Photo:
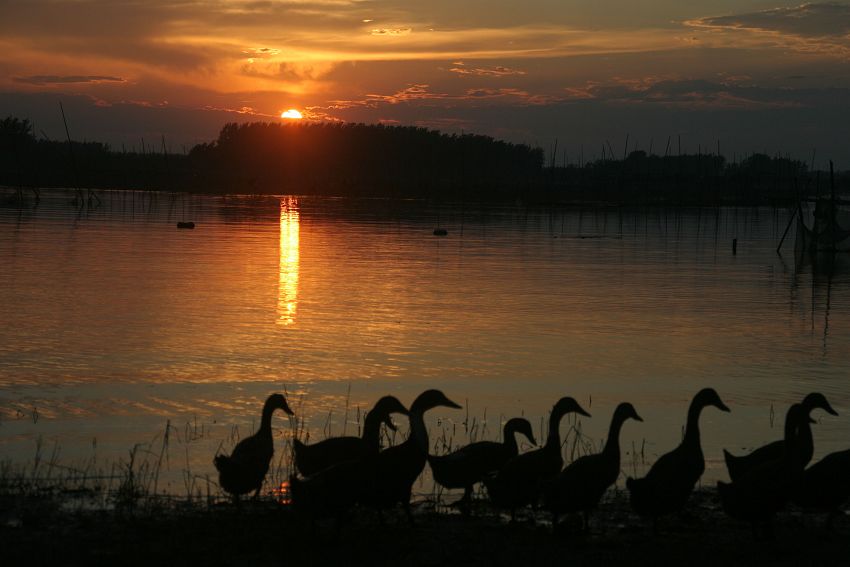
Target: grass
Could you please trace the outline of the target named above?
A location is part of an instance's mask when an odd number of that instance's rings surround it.
[[[474,517],[464,519],[451,508],[449,499],[422,474],[414,507],[419,526],[409,529],[400,510],[383,526],[372,511],[356,510],[337,539],[329,525],[320,525],[314,530],[304,525],[276,491],[292,472],[292,439],[309,439],[304,419],[291,416],[288,427],[275,429],[277,450],[261,498],[235,508],[212,476],[193,471],[189,450],[200,442],[210,443],[211,430],[194,419],[180,426],[167,422],[163,431],[150,442],[136,445],[111,463],[98,458],[94,439],[91,457],[75,465],[62,462],[60,448],[37,439],[32,460],[22,464],[0,461],[0,543],[4,564],[49,565],[158,564],[258,565],[285,561],[309,565],[348,564],[493,565],[577,563],[590,564],[801,565],[842,565],[850,555],[850,523],[845,515],[830,535],[820,528],[821,521],[792,510],[779,517],[777,542],[752,542],[749,527],[725,518],[713,490],[697,490],[684,514],[662,523],[662,534],[656,536],[630,509],[626,491],[610,490],[593,520],[591,535],[580,535],[578,519],[568,520],[566,529],[554,536],[546,514],[528,509],[516,525],[489,506],[483,491],[473,500]],[[500,438],[503,415],[491,423],[485,409],[483,417],[466,415],[462,421],[434,420],[429,431],[432,451],[440,455],[477,440]],[[600,444],[587,437],[577,416],[568,417],[561,447],[567,462],[600,448]],[[638,473],[647,465],[643,448],[633,445],[623,456],[623,466]],[[219,443],[217,450],[227,452],[243,437],[235,425]],[[178,491],[168,491],[163,475],[178,472],[182,480]],[[384,445],[400,443],[405,433],[383,430]],[[362,430],[362,412],[359,407],[352,412],[357,433]],[[296,415],[305,415],[303,397],[294,397]],[[546,423],[540,423],[539,441],[545,440]]]

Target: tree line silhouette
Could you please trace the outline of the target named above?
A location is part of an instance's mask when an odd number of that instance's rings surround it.
[[[572,164],[547,163],[542,149],[472,134],[447,134],[421,127],[332,123],[228,123],[222,128],[217,139],[178,154],[170,151],[165,139],[141,142],[141,148],[115,150],[102,142],[53,140],[35,134],[32,121],[11,116],[0,120],[0,184],[17,189],[45,187],[140,189],[217,193],[416,197],[452,200],[518,200],[534,203],[559,204],[585,202],[685,205],[730,204],[760,204],[787,205],[820,190],[819,175],[800,160],[756,153],[731,163],[718,154],[653,155],[636,150],[618,160],[603,149],[603,157]],[[850,185],[847,175],[837,177],[839,191]]]

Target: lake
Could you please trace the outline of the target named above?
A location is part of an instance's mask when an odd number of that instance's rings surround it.
[[[211,197],[164,193],[100,192],[100,207],[76,209],[68,192],[45,192],[37,208],[0,208],[0,458],[25,467],[37,458],[60,466],[83,467],[128,461],[135,446],[140,456],[157,456],[169,422],[167,461],[158,489],[175,493],[199,490],[198,479],[215,478],[211,457],[257,427],[262,401],[273,391],[285,392],[311,440],[358,430],[358,417],[381,395],[392,393],[407,405],[424,389],[439,388],[465,409],[439,408],[426,414],[433,442],[456,445],[474,438],[497,439],[505,419],[525,414],[538,432],[557,398],[573,395],[594,417],[564,424],[561,431],[599,446],[617,402],[631,401],[645,422],[627,422],[622,439],[624,472],[638,472],[680,441],[689,399],[702,387],[713,386],[733,412],[705,409],[700,427],[708,467],[703,482],[725,478],[721,448],[739,452],[780,437],[786,407],[814,390],[824,393],[840,415],[814,414],[815,456],[847,447],[850,425],[850,274],[839,269],[830,276],[794,263],[792,231],[780,257],[775,250],[789,219],[788,211],[765,208],[625,209],[588,206],[556,209],[389,200],[353,200],[310,197]],[[290,437],[294,423],[279,413],[274,420],[278,444]],[[194,220],[195,230],[177,230],[175,224]],[[397,416],[400,440],[407,428],[405,417]],[[447,229],[447,237],[433,236],[436,227]]]

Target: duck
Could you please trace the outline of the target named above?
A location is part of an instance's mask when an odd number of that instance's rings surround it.
[[[258,497],[272,458],[274,453],[274,447],[271,426],[272,413],[278,408],[289,415],[294,415],[282,394],[276,393],[269,396],[265,402],[263,407],[260,427],[256,433],[240,441],[234,448],[230,455],[218,454],[214,459],[214,464],[219,474],[219,484],[227,492],[233,496],[237,503],[241,495],[255,491],[254,498]]]
[[[294,474],[289,477],[289,488],[293,509],[297,515],[315,529],[316,520],[323,518],[333,518],[335,522],[335,531],[338,536],[350,510],[373,491],[375,479],[375,462],[378,454],[365,452],[358,458],[335,463],[307,477],[300,477]]]
[[[364,503],[377,509],[383,522],[381,511],[401,503],[411,525],[415,524],[410,507],[410,501],[413,484],[423,470],[426,464],[429,444],[427,431],[424,421],[424,412],[437,407],[461,409],[460,405],[450,400],[441,390],[431,389],[422,393],[414,400],[409,409],[410,434],[407,440],[400,444],[381,451],[375,459],[375,472],[373,489],[364,498]]]
[[[705,463],[700,441],[699,420],[702,411],[705,407],[712,406],[724,412],[730,411],[713,388],[706,388],[699,391],[694,397],[689,407],[684,438],[678,447],[658,458],[644,478],[627,478],[626,485],[629,492],[631,505],[636,514],[652,519],[654,531],[657,531],[657,521],[659,517],[681,510],[687,501],[695,485],[704,471]]]
[[[850,449],[830,453],[814,464],[805,469],[792,495],[792,501],[806,511],[813,512],[824,512],[828,514],[826,522],[827,529],[831,527],[834,520],[840,513],[841,506],[850,500]]]
[[[769,527],[773,517],[780,511],[791,496],[792,492],[803,473],[805,456],[797,447],[800,438],[798,428],[811,420],[805,407],[801,404],[793,404],[787,412],[784,427],[784,440],[782,457],[771,461],[759,463],[730,483],[719,481],[717,485],[718,493],[723,509],[730,517],[751,522],[754,536],[758,536],[757,525],[763,523]]]
[[[632,404],[625,402],[618,405],[613,414],[606,443],[601,453],[582,456],[564,468],[547,487],[544,493],[545,506],[552,512],[553,530],[557,527],[559,515],[565,512],[583,512],[583,530],[588,530],[590,513],[597,507],[603,495],[616,481],[620,473],[620,452],[619,437],[622,426],[627,419],[643,422]]]
[[[783,456],[785,440],[778,440],[756,449],[747,455],[735,456],[725,449],[723,450],[724,458],[730,479],[734,481],[743,476],[750,470],[761,464],[778,460]],[[832,415],[837,416],[837,412],[833,409],[823,394],[815,392],[807,395],[802,402],[803,410],[809,415],[815,409],[821,409]],[[799,432],[803,436],[798,447],[804,460],[804,466],[810,462],[814,452],[813,440],[808,419]]]
[[[380,430],[382,422],[395,432],[396,428],[389,415],[396,413],[407,415],[408,411],[395,396],[384,396],[376,402],[372,409],[365,417],[362,437],[344,436],[331,438],[309,445],[297,440],[293,441],[295,467],[303,476],[310,476],[337,463],[359,459],[371,453],[377,453],[380,449]]]
[[[515,434],[520,433],[536,446],[531,424],[526,418],[517,417],[509,420],[503,426],[503,442],[483,441],[472,443],[448,454],[440,456],[428,455],[428,459],[435,481],[446,488],[464,489],[464,494],[461,500],[465,513],[469,512],[473,486],[482,480],[486,474],[497,471],[510,459],[516,456],[519,450]]]
[[[543,447],[511,458],[493,475],[484,478],[484,482],[491,500],[496,506],[510,510],[512,522],[516,517],[516,509],[530,504],[536,508],[541,489],[544,483],[558,474],[563,466],[560,437],[560,420],[569,413],[577,413],[586,417],[590,417],[589,413],[582,408],[573,397],[562,397],[554,406],[550,416],[547,440]]]

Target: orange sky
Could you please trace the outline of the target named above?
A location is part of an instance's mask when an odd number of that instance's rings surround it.
[[[167,131],[175,143],[189,144],[213,138],[225,120],[276,119],[284,109],[297,108],[313,119],[417,124],[448,130],[468,130],[543,145],[557,137],[594,147],[609,138],[617,140],[629,132],[638,140],[684,134],[692,146],[723,140],[735,149],[810,152],[813,146],[840,154],[843,134],[829,129],[850,98],[850,4],[753,1],[587,0],[477,0],[418,3],[389,0],[250,1],[244,0],[6,0],[0,8],[0,114],[28,115],[55,136],[55,97],[77,100],[75,129],[80,136],[116,142]],[[811,139],[807,146],[796,140],[802,134]],[[158,114],[145,109],[169,110]]]

